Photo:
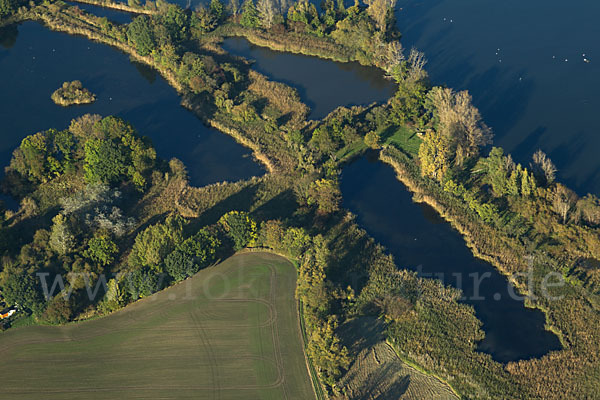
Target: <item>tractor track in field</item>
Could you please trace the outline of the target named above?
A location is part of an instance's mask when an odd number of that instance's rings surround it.
[[[192,311],[189,314],[197,329],[197,333],[208,356],[208,364],[211,372],[213,383],[211,392],[213,393],[212,399],[219,400],[221,396],[221,389],[219,376],[218,369],[218,364],[215,356],[214,355],[213,349],[207,335],[202,326],[202,323],[198,321],[196,317]]]

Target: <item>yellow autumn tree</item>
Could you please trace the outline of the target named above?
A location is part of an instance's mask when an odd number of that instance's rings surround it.
[[[450,142],[446,136],[432,130],[429,130],[425,135],[419,149],[419,157],[421,164],[421,171],[423,176],[427,176],[435,179],[441,182],[450,165],[452,154],[450,150]]]

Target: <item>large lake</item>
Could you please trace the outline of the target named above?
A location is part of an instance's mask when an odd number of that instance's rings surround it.
[[[414,46],[425,52],[429,62],[427,68],[434,83],[447,85],[457,89],[468,89],[489,125],[493,127],[496,135],[495,142],[513,154],[518,161],[527,164],[533,152],[540,148],[549,154],[559,169],[559,179],[582,194],[589,192],[600,194],[600,123],[597,114],[600,107],[600,2],[596,0],[427,0],[399,0],[397,7],[398,26],[403,34],[402,40],[405,47]]]
[[[237,143],[229,136],[207,127],[190,112],[180,106],[180,98],[158,73],[142,65],[131,62],[128,56],[108,46],[92,42],[83,38],[50,31],[37,23],[27,22],[17,26],[0,30],[0,75],[2,79],[2,89],[0,93],[0,165],[4,166],[8,164],[12,152],[26,135],[50,128],[62,129],[68,127],[70,120],[86,113],[121,116],[132,123],[140,133],[151,138],[160,156],[166,159],[177,157],[186,164],[193,184],[200,186],[226,180],[233,181],[264,173],[263,168],[252,159],[250,151]],[[64,108],[53,103],[50,96],[64,81],[79,79],[85,86],[98,96],[96,102],[90,105]]]

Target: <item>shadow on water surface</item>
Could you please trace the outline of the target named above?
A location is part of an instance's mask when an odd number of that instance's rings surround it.
[[[15,44],[17,40],[18,34],[18,30],[17,25],[9,25],[4,27],[0,27],[0,46],[4,49],[8,49],[12,48]]]
[[[398,266],[414,270],[424,277],[440,279],[446,284],[463,289],[464,302],[473,306],[477,317],[482,321],[485,338],[479,345],[479,350],[491,354],[496,361],[505,362],[538,357],[561,348],[558,338],[552,333],[545,330],[545,316],[541,311],[526,308],[523,301],[511,296],[513,290],[506,279],[491,265],[474,257],[461,236],[449,224],[432,217],[433,209],[413,203],[411,194],[396,178],[392,168],[380,162],[373,162],[364,157],[345,167],[342,174],[341,185],[344,207],[356,214],[359,223],[379,242],[386,246],[394,256]],[[476,279],[482,279],[479,286],[472,284]]]

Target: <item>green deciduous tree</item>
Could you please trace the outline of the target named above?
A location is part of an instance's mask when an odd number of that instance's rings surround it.
[[[399,82],[394,96],[391,101],[392,111],[392,117],[394,121],[400,124],[412,123],[422,128],[429,120],[429,116],[426,112],[425,106],[427,95],[427,87],[424,82]]]
[[[38,317],[42,314],[46,307],[41,291],[41,282],[23,271],[14,270],[9,274],[2,284],[2,295],[7,304],[21,307],[32,312]]]
[[[165,271],[176,281],[180,281],[194,274],[214,261],[215,254],[220,244],[219,240],[213,235],[204,230],[200,230],[197,234],[187,239],[182,243],[171,253],[165,258]]]
[[[535,177],[519,164],[515,164],[510,155],[505,156],[502,148],[493,147],[488,157],[480,159],[475,168],[475,172],[484,174],[483,181],[491,186],[494,195],[499,197],[504,196],[523,196],[527,197],[533,195],[536,189]]]
[[[245,212],[237,211],[231,211],[222,216],[219,221],[224,230],[233,243],[233,247],[236,251],[248,246],[253,246],[257,238],[258,238],[256,222]]]
[[[213,30],[217,26],[217,21],[214,16],[204,5],[200,4],[192,14],[190,22],[193,37],[200,38],[202,34],[206,33]]]
[[[165,257],[173,251],[183,240],[183,232],[182,219],[178,217],[169,216],[164,223],[159,223],[151,226],[139,233],[135,240],[132,250],[128,258],[128,263],[131,267],[138,268],[144,266],[149,266],[159,270]]]
[[[46,182],[68,171],[72,168],[75,146],[76,143],[73,134],[69,131],[63,131],[49,130],[25,137],[19,147],[14,151],[8,171],[13,171],[35,183]]]
[[[47,308],[42,317],[46,322],[53,324],[64,324],[70,321],[73,316],[73,305],[72,300],[65,299],[60,293],[52,299],[49,303]]]
[[[339,206],[341,199],[341,195],[338,183],[336,180],[328,179],[321,179],[312,183],[309,189],[308,196],[308,205],[317,205],[319,212],[324,214],[328,214],[339,210]]]
[[[209,9],[212,15],[213,15],[217,22],[220,21],[225,18],[226,14],[226,12],[224,4],[219,0],[211,0],[210,4]]]
[[[115,256],[118,252],[118,247],[107,234],[97,234],[88,241],[88,247],[84,254],[84,256],[88,258],[92,261],[102,266],[110,265],[114,260]]]
[[[164,12],[162,12],[159,18],[160,24],[166,28],[166,33],[168,34],[168,38],[160,38],[159,43],[163,44],[170,41],[177,43],[188,38],[189,30],[189,21],[188,14],[179,6],[175,4],[169,4]],[[212,9],[212,3],[211,5],[211,11]]]
[[[86,181],[93,184],[104,183],[114,183],[120,180],[126,174],[126,155],[120,143],[110,139],[89,139],[85,144],[85,161],[84,168]]]
[[[142,56],[149,55],[151,51],[155,49],[156,45],[153,31],[150,20],[147,16],[138,16],[128,25],[127,36],[129,43],[135,46],[137,52]]]
[[[104,183],[109,184],[116,183],[127,177],[139,188],[143,188],[146,183],[146,176],[153,168],[156,158],[156,152],[148,141],[139,137],[133,128],[122,120],[114,117],[107,117],[97,122],[93,128],[95,138],[86,139],[84,147],[84,168],[86,181],[93,184]]]
[[[253,0],[245,0],[242,6],[242,12],[240,22],[241,25],[248,28],[255,28],[260,26],[260,20],[259,15]]]

